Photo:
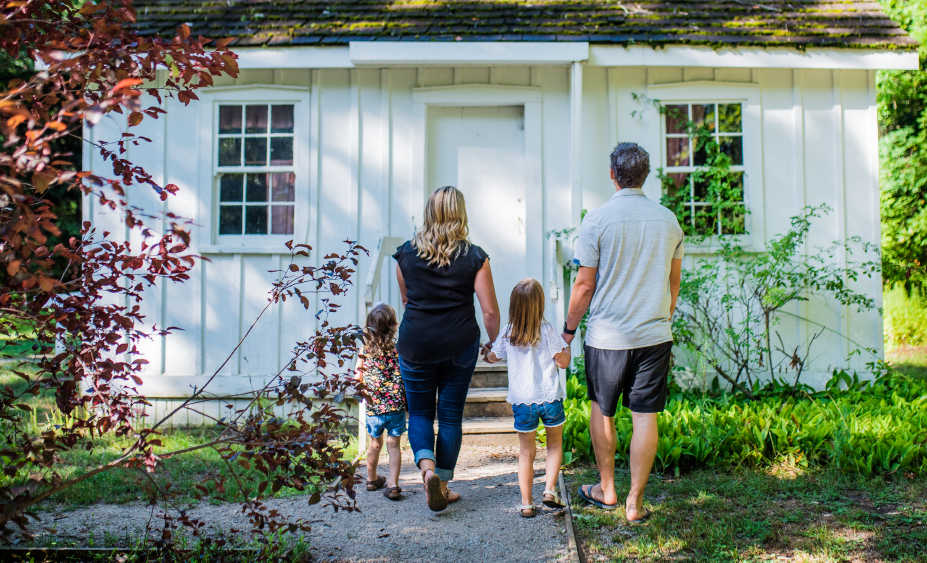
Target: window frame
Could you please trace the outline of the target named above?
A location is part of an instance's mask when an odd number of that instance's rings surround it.
[[[309,163],[310,157],[309,88],[259,84],[211,88],[201,95],[201,138],[209,140],[201,143],[202,170],[206,172],[200,179],[200,215],[204,232],[208,234],[208,243],[198,249],[204,253],[237,253],[282,254],[287,252],[284,244],[290,240],[299,243],[307,243],[311,219],[309,200]],[[285,235],[263,234],[218,235],[221,174],[272,174],[276,172],[292,172],[296,175],[294,204],[294,233]],[[276,105],[289,104],[294,105],[293,164],[256,166],[219,166],[218,157],[219,134],[218,130],[220,105]],[[273,137],[268,131],[267,138]]]
[[[692,174],[701,169],[705,169],[706,165],[698,165],[694,164],[696,154],[694,140],[689,134],[667,133],[666,116],[664,113],[661,120],[663,145],[662,149],[663,155],[662,161],[664,173],[669,174],[689,174],[688,181],[690,198],[684,205],[689,210],[690,216],[694,216],[695,208],[708,206],[707,202],[699,202],[694,199],[694,189]],[[738,137],[742,139],[741,152],[742,164],[731,166],[730,171],[742,174],[743,193],[744,199],[739,202],[747,206],[746,199],[747,186],[746,181],[746,160],[744,124],[744,103],[735,101],[705,102],[674,101],[664,105],[669,106],[686,105],[688,114],[692,112],[692,107],[698,105],[712,105],[716,108],[721,105],[741,105],[741,129],[739,133],[720,132],[720,112],[716,109],[714,113],[714,131],[711,135],[716,143],[723,137]],[[670,166],[668,162],[668,140],[674,138],[688,138],[690,164],[683,166]],[[719,232],[699,236],[729,236]],[[691,120],[690,115],[686,118]]]
[[[687,254],[706,254],[712,252],[712,241],[716,237],[736,238],[742,244],[760,252],[765,249],[764,230],[762,140],[760,94],[759,84],[708,81],[689,82],[649,85],[647,91],[648,97],[657,100],[662,105],[691,104],[724,104],[741,103],[742,112],[743,165],[731,168],[743,172],[744,201],[747,212],[744,225],[746,234],[711,235],[705,242],[697,244],[687,244]],[[660,165],[666,170],[668,161],[666,123],[665,115],[660,115],[659,124],[660,154]],[[673,167],[675,172],[680,168],[697,168],[692,165],[687,167]]]

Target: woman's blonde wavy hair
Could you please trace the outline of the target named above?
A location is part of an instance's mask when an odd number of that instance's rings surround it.
[[[427,261],[431,265],[446,267],[462,253],[466,251],[470,243],[468,239],[469,233],[464,194],[452,186],[444,186],[434,191],[426,201],[423,224],[412,240],[412,245],[417,251],[418,256]]]

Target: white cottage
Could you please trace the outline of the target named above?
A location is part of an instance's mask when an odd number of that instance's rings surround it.
[[[679,105],[696,114],[716,108],[742,116],[723,132],[743,173],[749,243],[759,251],[803,206],[826,203],[836,210],[814,226],[813,241],[821,244],[856,235],[871,243],[880,241],[875,71],[919,67],[914,42],[872,2],[857,0],[586,1],[369,1],[143,0],[137,2],[141,28],[166,34],[186,22],[196,36],[235,37],[241,76],[220,79],[188,107],[168,100],[161,120],[146,119],[137,132],[154,140],[150,146],[132,147],[128,157],[181,191],[164,205],[145,189],[130,193],[131,204],[194,219],[192,250],[208,258],[184,285],[164,285],[147,293],[144,310],[150,323],[185,330],[143,346],[148,363],[143,392],[168,404],[213,374],[265,304],[274,271],[285,265],[285,240],[312,244],[314,264],[352,238],[373,251],[360,265],[356,289],[343,304],[343,322],[361,322],[367,299],[388,301],[400,309],[390,256],[396,243],[412,236],[429,191],[450,183],[466,193],[473,241],[490,253],[503,312],[511,286],[526,275],[541,279],[550,293],[549,320],[562,324],[564,282],[559,264],[570,253],[549,242],[550,231],[579,226],[581,212],[606,202],[613,190],[607,171],[607,154],[618,141],[635,141],[651,152],[653,166],[685,174],[694,168],[648,98]],[[282,367],[294,342],[315,331],[315,319],[295,304],[274,308],[226,366],[215,392],[228,395],[256,388]],[[810,302],[804,312],[860,342],[882,345],[882,319],[877,311],[860,314],[837,305]],[[847,342],[832,336],[813,366],[819,378],[846,359]],[[101,228],[123,233],[118,216],[88,200],[83,212]],[[112,139],[125,125],[106,120],[87,133],[95,139]],[[653,173],[643,190],[658,201],[661,186]],[[879,300],[880,280],[870,280],[859,287]],[[806,335],[812,328],[797,321],[787,329]],[[703,251],[689,247],[686,262],[690,267]],[[88,153],[87,169],[105,168]]]

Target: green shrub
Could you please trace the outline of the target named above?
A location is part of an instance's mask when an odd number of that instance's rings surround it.
[[[842,371],[836,371],[824,391],[793,396],[790,390],[768,386],[756,394],[756,400],[743,400],[726,393],[677,392],[670,397],[665,411],[659,418],[659,442],[655,468],[665,471],[702,467],[766,466],[785,462],[791,465],[830,464],[844,470],[868,475],[903,471],[927,474],[927,382],[912,380],[897,374],[882,376],[873,381],[861,381]],[[575,459],[594,459],[588,430],[591,404],[586,397],[583,373],[575,367],[567,383],[566,418],[564,433],[564,463]],[[617,459],[627,462],[632,428],[630,415],[624,410],[615,419],[617,434]]]

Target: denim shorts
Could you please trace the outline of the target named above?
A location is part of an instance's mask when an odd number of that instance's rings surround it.
[[[385,429],[391,437],[399,437],[407,431],[407,411],[393,411],[377,415],[367,415],[366,420],[367,430],[369,434],[375,438],[379,438],[383,433]]]
[[[532,432],[537,430],[539,422],[543,422],[544,426],[548,428],[562,425],[565,421],[565,414],[562,400],[539,404],[521,405],[512,405],[514,417],[514,427],[517,432]]]

